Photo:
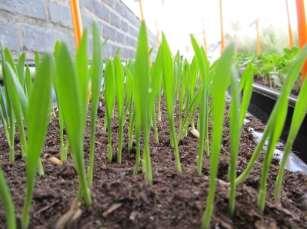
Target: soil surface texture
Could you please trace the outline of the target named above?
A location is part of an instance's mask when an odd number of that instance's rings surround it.
[[[142,174],[133,175],[134,156],[135,152],[127,150],[127,142],[124,147],[122,164],[108,163],[106,159],[107,137],[104,127],[104,108],[100,106],[97,131],[96,152],[94,178],[92,189],[92,205],[88,207],[82,206],[76,207],[75,200],[78,187],[77,175],[73,167],[71,157],[62,165],[58,165],[50,161],[50,157],[59,157],[59,142],[58,123],[55,117],[50,124],[48,135],[42,158],[46,176],[38,177],[33,197],[30,228],[54,228],[58,225],[66,225],[65,228],[81,228],[85,229],[106,228],[180,228],[185,229],[200,228],[202,212],[206,203],[206,199],[208,188],[208,181],[209,159],[205,156],[203,173],[200,177],[196,171],[197,139],[189,134],[181,141],[179,146],[183,170],[182,174],[176,173],[174,156],[170,144],[165,110],[163,109],[162,120],[159,124],[159,141],[158,145],[151,139],[151,152],[153,164],[154,181],[152,185],[146,184]],[[212,228],[307,228],[306,194],[307,188],[307,177],[297,173],[286,172],[281,204],[277,205],[273,202],[272,191],[278,168],[278,161],[273,161],[268,182],[268,195],[265,209],[263,214],[259,213],[256,204],[260,172],[262,167],[262,157],[258,160],[247,181],[240,185],[237,190],[236,212],[232,218],[228,213],[228,180],[227,176],[229,160],[229,129],[226,122],[219,166],[218,180]],[[18,148],[15,164],[11,166],[8,160],[8,147],[2,131],[0,137],[0,162],[12,192],[18,215],[22,208],[25,183],[25,164]],[[240,144],[240,154],[238,158],[238,175],[243,171],[255,147],[255,143],[250,128],[260,130],[264,128],[263,124],[253,117],[249,117],[250,122],[245,125],[243,130]],[[116,152],[118,126],[114,121],[113,130],[113,147]],[[0,229],[5,228],[4,210],[0,204]],[[68,221],[64,219],[71,212],[72,206],[78,209]],[[87,155],[89,146],[88,137],[86,133],[85,150]],[[16,143],[19,149],[18,139]]]

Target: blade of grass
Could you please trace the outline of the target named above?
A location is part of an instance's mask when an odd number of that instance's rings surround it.
[[[0,169],[0,199],[3,205],[4,211],[5,209],[6,223],[8,225],[6,225],[8,229],[15,229],[17,228],[16,221],[15,208],[10,191],[5,179],[4,174],[1,168]]]
[[[307,55],[307,47],[299,54],[297,58],[293,63],[292,67],[290,68],[288,76],[280,93],[280,95],[276,104],[276,110],[272,112],[273,118],[272,125],[270,128],[268,147],[265,156],[261,173],[259,191],[257,201],[258,206],[261,212],[263,212],[265,206],[265,202],[267,189],[267,181],[269,173],[269,169],[273,158],[274,151],[282,132],[286,118],[288,110],[288,99],[291,93],[291,89],[292,89],[299,75],[299,72],[304,61]]]
[[[27,96],[29,96],[31,92],[32,86],[32,79],[29,67],[27,65],[26,67],[25,74],[25,78],[24,89],[26,93]]]
[[[136,126],[135,124],[136,138],[140,134],[140,130],[142,129],[144,142],[143,153],[143,170],[146,181],[151,184],[153,179],[152,174],[152,167],[149,144],[150,124],[151,124],[150,119],[152,116],[149,112],[150,108],[149,107],[150,72],[149,55],[147,29],[144,21],[142,21],[140,27],[138,38],[135,61],[134,80],[134,85],[135,95],[134,95],[136,114]],[[135,139],[139,142],[136,143],[139,145],[140,139]]]
[[[168,44],[164,34],[163,34],[161,46],[162,46],[162,56],[163,60],[162,62],[164,91],[166,100],[167,114],[169,126],[171,144],[174,148],[174,154],[176,166],[176,169],[178,172],[182,172],[182,168],[181,163],[180,156],[177,139],[177,136],[175,128],[175,123],[173,115],[174,115],[174,110],[176,99],[175,83],[174,70],[174,66],[171,52]]]
[[[158,114],[160,109],[159,106],[160,106],[159,102],[161,99],[161,95],[162,75],[161,61],[162,55],[162,50],[160,45],[158,52],[155,62],[152,64],[151,71],[151,86],[152,90],[151,97],[151,106],[153,109],[153,111],[149,112],[153,114],[152,120],[153,118],[154,137],[155,143],[159,143],[159,136],[157,122],[159,121],[158,119],[159,113],[157,116],[156,111]],[[158,102],[155,101],[157,100]]]
[[[236,190],[236,181],[237,173],[236,175],[237,158],[238,152],[239,154],[241,129],[244,123],[244,119],[249,105],[252,93],[252,87],[254,70],[252,65],[250,63],[242,74],[240,83],[238,83],[238,79],[234,73],[232,77],[231,92],[232,98],[230,108],[230,123],[231,153],[229,171],[230,188],[229,191],[229,210],[231,215],[233,215],[235,210]],[[239,93],[242,89],[242,102],[240,105],[240,95]]]
[[[209,75],[209,62],[207,58],[205,53],[203,51],[199,46],[196,40],[193,36],[191,36],[191,40],[194,51],[203,83],[202,88],[200,104],[200,112],[199,116],[200,120],[200,127],[199,125],[200,134],[198,146],[197,167],[198,174],[202,174],[203,162],[203,156],[205,148],[205,145],[208,140],[208,114],[209,110],[208,101],[208,94],[209,80],[210,82]],[[209,154],[209,152],[206,153]]]
[[[234,55],[234,46],[232,45],[226,48],[222,57],[218,61],[214,67],[214,69],[211,74],[212,74],[212,91],[215,91],[212,94],[212,140],[210,156],[209,185],[209,192],[207,198],[205,211],[202,217],[202,228],[210,228],[210,224],[214,207],[214,204],[216,189],[219,157],[221,149],[221,143],[222,139],[224,118],[225,104],[225,94],[228,87],[230,83],[231,69],[232,64]]]
[[[87,52],[88,48],[88,38],[87,31],[85,31],[82,36],[82,37],[76,56],[76,71],[78,79],[79,91],[80,95],[81,107],[80,105],[81,111],[81,125],[86,125],[86,120],[88,104],[88,99],[89,79],[88,60],[88,56]]]
[[[63,114],[63,109],[61,108],[61,104],[59,100],[59,94],[58,89],[57,87],[53,88],[55,89],[57,103],[58,115],[59,130],[60,144],[60,158],[62,162],[65,162],[67,160],[68,148],[68,143],[65,138],[64,131],[65,126]]]
[[[24,115],[25,115],[27,111],[28,99],[24,91],[23,86],[19,80],[18,70],[16,64],[15,66],[14,61],[11,52],[7,49],[5,48],[3,51],[3,60],[5,60],[10,67],[11,77],[12,84],[14,85],[15,89],[14,89],[16,96],[20,102],[23,114]]]
[[[86,206],[91,204],[91,196],[87,179],[84,160],[83,141],[85,122],[85,99],[84,90],[81,94],[80,90],[81,88],[79,79],[76,72],[75,66],[73,63],[67,47],[64,43],[59,42],[56,46],[55,55],[56,71],[55,84],[57,88],[60,106],[63,112],[63,117],[68,136],[70,146],[71,146],[74,165],[78,175],[80,188],[80,198],[85,202]]]
[[[236,74],[232,74],[231,83],[231,93],[230,116],[230,155],[229,178],[230,183],[229,196],[229,210],[231,215],[234,215],[236,196],[236,189],[235,180],[237,175],[236,172],[237,162],[237,158],[239,151],[240,145],[240,141],[241,123],[237,121],[240,120],[240,116],[242,108],[240,102],[240,86],[238,78]]]
[[[285,100],[285,96],[280,96],[278,99],[270,116],[266,126],[263,132],[263,135],[260,141],[257,145],[244,171],[237,177],[236,181],[236,185],[237,185],[245,181],[248,177],[251,171],[263,148],[265,143],[270,135],[272,130],[274,127],[276,116],[278,116],[279,108],[282,99]],[[288,89],[291,85],[293,86],[291,78],[296,77],[298,76],[293,74],[298,74],[297,72],[300,66],[301,59],[302,59],[306,52],[304,48],[303,52],[298,55],[296,60],[291,66],[289,69],[291,70],[288,75],[287,80],[287,86],[284,86],[281,92],[286,89],[285,93],[287,93]]]
[[[67,160],[68,152],[68,148],[69,146],[67,141],[65,137],[64,131],[65,127],[64,122],[62,111],[59,104],[58,105],[58,113],[59,125],[60,143],[60,158],[62,162],[65,162]]]
[[[16,118],[16,122],[19,132],[19,137],[21,145],[22,153],[22,154],[25,158],[26,154],[26,135],[25,131],[24,114],[23,109],[27,109],[28,103],[26,95],[25,95],[22,87],[16,75],[13,67],[5,60],[3,60],[4,75],[4,79],[5,89],[9,99],[12,106],[12,109],[14,113],[14,117]]]
[[[134,130],[135,112],[135,108],[133,100],[133,75],[131,71],[133,70],[133,68],[132,64],[129,64],[126,68],[126,80],[127,78],[126,84],[127,94],[126,98],[127,102],[127,112],[129,113],[128,122],[128,149],[129,153],[132,149],[133,145],[133,134]]]
[[[107,159],[111,162],[113,157],[112,140],[112,118],[114,109],[115,101],[115,87],[114,72],[114,68],[113,63],[110,59],[106,64],[105,73],[105,89],[104,94],[106,109],[106,120],[108,135],[107,155]]]
[[[27,116],[28,130],[27,152],[26,163],[26,191],[22,213],[22,228],[28,228],[30,216],[30,210],[32,203],[32,198],[33,190],[35,182],[36,175],[40,160],[40,155],[42,151],[49,122],[49,118],[51,103],[51,94],[53,69],[52,62],[52,57],[47,55],[42,58],[41,65],[37,66],[38,70],[37,70],[33,87],[29,100],[29,104]]]
[[[251,97],[252,95],[253,87],[254,67],[252,64],[249,64],[244,71],[241,77],[240,86],[241,91],[242,89],[242,102],[240,110],[240,128],[241,128],[244,122],[245,117],[249,106]]]
[[[90,118],[91,116],[90,131],[90,150],[89,155],[88,176],[89,184],[92,185],[93,180],[93,176],[95,156],[96,129],[97,123],[97,113],[99,102],[99,98],[101,90],[102,84],[102,44],[100,36],[100,31],[98,26],[95,22],[92,27],[93,33],[93,61],[91,69],[91,88],[92,92],[91,113]]]
[[[117,103],[118,117],[119,128],[118,137],[118,141],[117,158],[117,162],[120,163],[122,162],[122,157],[123,139],[123,135],[125,120],[125,114],[124,103],[125,99],[124,90],[124,73],[119,54],[115,56],[114,63],[115,76],[116,88],[115,86],[116,92]]]
[[[6,89],[1,87],[0,90],[0,114],[1,120],[6,138],[8,143],[9,149],[9,159],[11,163],[14,163],[15,159],[15,148],[14,150],[15,144],[15,121],[13,113],[12,107],[8,98],[8,96],[6,92],[7,91]]]
[[[277,202],[280,202],[282,186],[283,181],[284,177],[284,173],[287,161],[292,150],[292,147],[295,139],[300,129],[302,123],[306,115],[307,109],[307,81],[305,80],[302,87],[301,87],[299,95],[298,95],[293,114],[290,129],[287,140],[285,145],[284,152],[282,159],[280,163],[278,174],[275,182],[274,191],[274,197]]]
[[[22,86],[24,86],[25,82],[25,63],[26,57],[25,53],[24,53],[20,55],[18,59],[18,62],[16,66],[17,71],[17,75]]]
[[[188,68],[189,68],[187,74],[188,74],[187,78],[187,82],[185,82],[187,89],[186,108],[184,117],[182,123],[182,128],[179,133],[178,139],[181,140],[187,133],[188,126],[191,125],[191,132],[197,130],[195,129],[194,120],[195,112],[198,107],[199,106],[202,93],[200,92],[196,86],[196,84],[198,77],[198,73],[199,69],[198,66],[198,62],[195,56],[194,57],[192,61],[192,62]]]

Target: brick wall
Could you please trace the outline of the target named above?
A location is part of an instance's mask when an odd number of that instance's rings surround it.
[[[32,59],[34,51],[45,52],[49,52],[53,50],[53,46],[56,40],[62,40],[68,43],[72,50],[74,44],[69,4],[69,0],[0,0],[0,43],[4,46],[10,48],[14,53],[24,51],[28,54],[28,58]],[[94,21],[98,23],[102,32],[102,37],[108,40],[103,51],[105,57],[113,56],[119,49],[124,58],[129,58],[134,56],[136,42],[139,24],[139,20],[131,10],[120,0],[79,0],[84,27],[88,27]],[[154,36],[150,33],[150,42],[154,45]]]

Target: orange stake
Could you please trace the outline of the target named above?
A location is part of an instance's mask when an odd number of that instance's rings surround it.
[[[82,25],[81,15],[80,12],[79,1],[77,0],[70,0],[70,4],[72,20],[73,25],[74,35],[76,47],[78,47],[81,39],[83,30]]]
[[[289,48],[292,48],[294,46],[293,31],[292,33],[291,21],[289,7],[288,0],[285,0],[286,9],[287,13],[288,24],[288,28],[289,44]]]
[[[141,21],[144,21],[144,4],[143,0],[139,0],[140,15],[141,19],[140,17]]]
[[[220,33],[221,39],[221,53],[223,53],[225,47],[224,34],[224,27],[223,22],[224,24],[223,17],[223,0],[221,0],[219,1],[220,15],[220,31],[221,35]]]
[[[224,32],[224,23],[223,8],[223,0],[220,0],[220,19],[221,35],[221,53],[223,53],[225,47]]]
[[[304,0],[296,0],[297,19],[298,23],[298,32],[299,46],[302,48],[306,45],[307,41],[307,37],[306,20],[305,7]],[[302,75],[302,79],[306,79],[307,75],[307,63],[306,60],[301,73]]]
[[[203,36],[204,48],[207,53],[208,50],[208,46],[207,42],[206,35],[205,31],[203,31]]]
[[[259,18],[257,18],[256,21],[256,54],[259,55],[261,54],[261,48],[260,33],[260,29]]]

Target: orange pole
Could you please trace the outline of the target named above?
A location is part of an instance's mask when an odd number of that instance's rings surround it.
[[[70,4],[72,20],[73,25],[74,35],[76,47],[78,47],[81,39],[83,30],[81,16],[80,12],[79,1],[77,0],[70,0]]]
[[[223,0],[221,0],[219,1],[220,15],[220,28],[221,44],[221,53],[223,53],[225,47],[224,34],[224,27],[223,22],[224,24],[223,17]]]
[[[156,35],[156,42],[157,48],[160,44],[160,38],[161,34],[158,24],[157,20],[155,20]]]
[[[285,0],[287,14],[288,24],[288,28],[289,44],[289,48],[292,48],[294,46],[293,31],[292,33],[291,21],[289,7],[288,0]]]
[[[139,5],[140,11],[141,21],[144,21],[144,5],[143,0],[139,0]]]
[[[306,45],[307,41],[307,34],[306,23],[305,4],[304,0],[296,0],[297,19],[298,23],[298,34],[299,46],[302,48]],[[302,76],[302,79],[306,79],[307,77],[307,63],[305,60],[305,63],[301,72]]]
[[[156,34],[156,43],[157,47],[159,47],[161,40],[161,36],[162,38],[161,33],[161,32],[157,27]]]
[[[207,43],[206,34],[204,30],[203,32],[203,36],[204,48],[206,52],[208,51],[208,47]]]
[[[260,35],[260,31],[259,18],[257,18],[256,23],[256,54],[259,55],[261,54],[261,48]]]

